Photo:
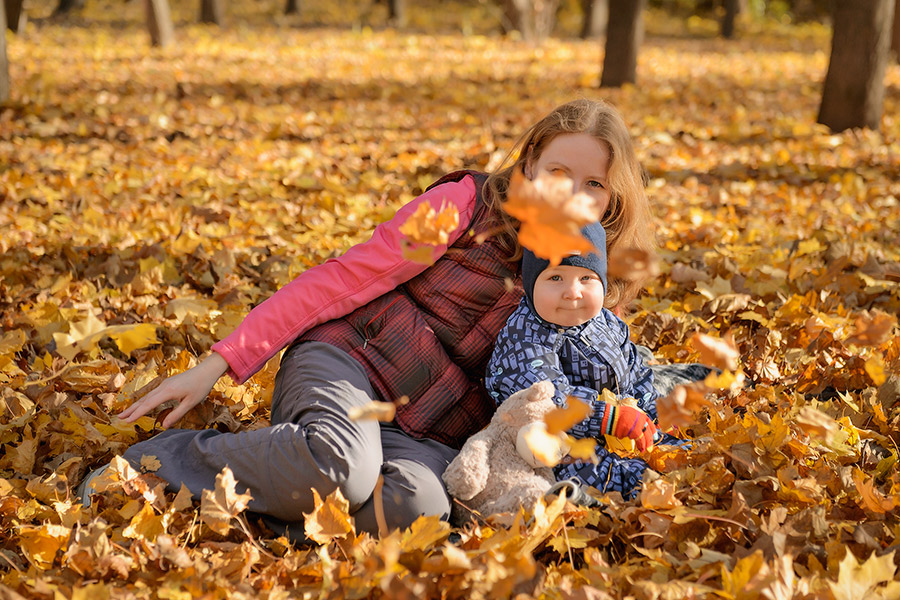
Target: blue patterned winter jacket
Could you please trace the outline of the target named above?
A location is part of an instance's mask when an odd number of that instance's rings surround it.
[[[554,400],[558,406],[566,406],[566,397],[573,396],[594,407],[594,413],[569,431],[574,438],[592,437],[598,440],[599,466],[580,461],[556,467],[555,472],[558,480],[574,477],[603,491],[617,490],[630,498],[638,487],[647,464],[641,459],[624,459],[605,450],[600,422],[606,405],[598,399],[599,390],[609,389],[621,398],[632,397],[637,399],[637,405],[655,421],[657,417],[656,404],[658,394],[654,388],[652,372],[643,362],[634,343],[630,341],[628,325],[606,308],[593,319],[579,326],[565,328],[546,322],[529,308],[524,298],[499,334],[486,374],[486,387],[498,405],[513,393],[542,380],[550,380],[556,388]]]

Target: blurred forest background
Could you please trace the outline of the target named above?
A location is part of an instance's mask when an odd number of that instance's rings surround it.
[[[900,87],[895,0],[552,1],[2,0],[7,26],[0,61],[0,598],[510,597],[587,598],[896,598],[900,511],[900,331]],[[149,456],[144,473],[126,473],[84,509],[72,492],[85,473],[159,430],[152,416],[126,426],[114,417],[148,386],[191,365],[255,306],[300,272],[368,238],[375,226],[448,170],[495,168],[525,128],[559,103],[581,96],[607,99],[623,112],[646,170],[659,240],[661,267],[629,315],[633,337],[663,361],[702,361],[692,336],[734,337],[747,386],[712,388],[703,406],[684,406],[682,435],[698,440],[691,453],[660,449],[645,457],[661,475],[633,502],[607,497],[604,510],[552,505],[530,518],[477,519],[450,540],[450,525],[423,518],[411,529],[376,538],[356,533],[337,505],[323,505],[308,521],[327,525],[319,546],[290,545],[226,500],[214,508],[155,488]],[[275,359],[245,385],[220,380],[208,401],[179,425],[233,431],[267,424]]]

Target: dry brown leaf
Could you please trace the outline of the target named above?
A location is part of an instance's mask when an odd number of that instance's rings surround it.
[[[897,316],[876,310],[870,313],[865,313],[857,317],[854,322],[854,331],[844,340],[844,344],[852,344],[862,346],[878,346],[889,340],[898,324]]]

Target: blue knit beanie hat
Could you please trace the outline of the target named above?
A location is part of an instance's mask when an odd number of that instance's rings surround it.
[[[603,284],[604,294],[607,290],[607,271],[606,238],[605,230],[600,223],[594,223],[584,227],[581,231],[582,235],[595,246],[595,251],[586,255],[578,254],[565,257],[559,264],[586,268],[596,273]],[[540,273],[549,267],[549,261],[535,255],[529,249],[524,248],[521,268],[523,288],[529,305],[534,310],[533,295],[534,285]]]

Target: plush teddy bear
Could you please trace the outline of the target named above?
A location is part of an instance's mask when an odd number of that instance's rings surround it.
[[[555,482],[552,470],[535,459],[528,444],[524,440],[530,433],[543,427],[544,416],[557,407],[553,401],[554,387],[550,381],[541,381],[524,390],[516,392],[500,405],[488,426],[467,440],[459,453],[444,472],[443,479],[450,494],[463,502],[465,506],[486,516],[494,513],[516,511],[521,505],[530,511],[539,497],[544,496]],[[559,448],[554,450],[551,442],[550,460],[542,456],[544,462],[558,461],[565,452],[564,443],[559,439]],[[544,440],[553,440],[544,433]],[[545,454],[545,446],[539,454]]]

